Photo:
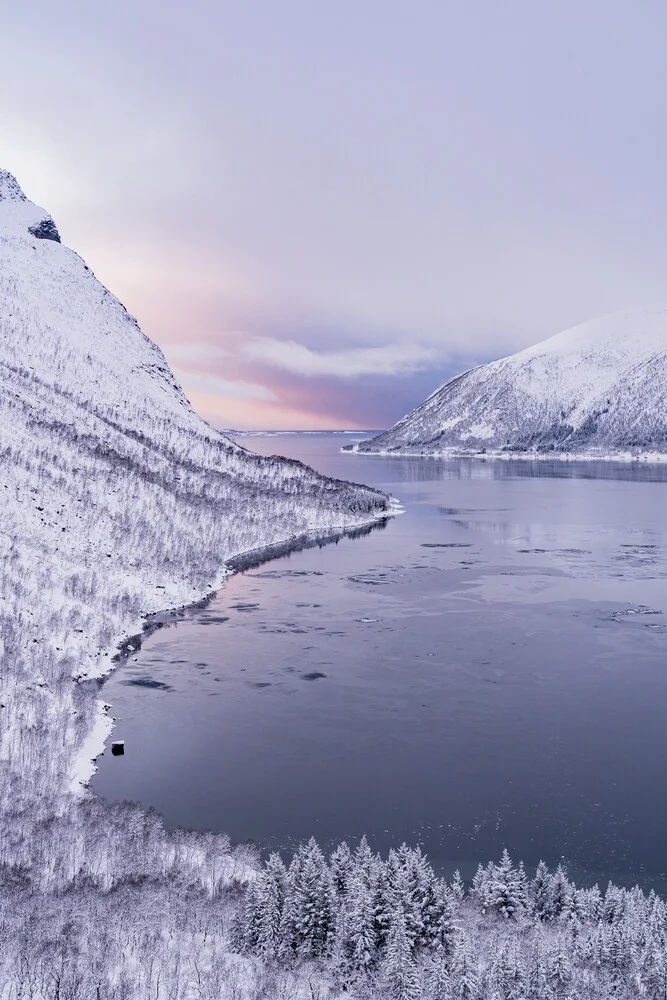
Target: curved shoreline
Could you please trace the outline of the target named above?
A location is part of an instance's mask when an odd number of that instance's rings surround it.
[[[376,530],[383,530],[390,518],[403,512],[403,506],[393,497],[389,496],[389,509],[371,519],[348,526],[323,530],[315,528],[281,541],[239,553],[226,560],[214,587],[193,602],[144,615],[137,623],[114,640],[111,648],[117,651],[109,659],[107,670],[98,676],[75,679],[73,683],[97,683],[101,688],[109,675],[140,649],[143,641],[166,624],[177,623],[188,611],[204,607],[215,597],[229,577],[294,552],[335,543],[342,538],[362,537]],[[70,791],[77,795],[85,794],[97,769],[96,760],[104,751],[116,720],[108,714],[110,706],[100,698],[95,724],[74,758],[70,772]]]

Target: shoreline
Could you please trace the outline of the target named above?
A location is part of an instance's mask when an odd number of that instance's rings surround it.
[[[571,452],[469,451],[458,449],[443,449],[439,451],[421,451],[414,449],[370,450],[362,450],[356,445],[341,447],[340,453],[385,457],[430,459],[463,459],[481,461],[548,461],[571,462],[616,462],[620,464],[649,464],[654,465],[667,463],[667,452],[650,451],[640,452],[627,451],[594,453],[588,452]]]
[[[229,577],[278,558],[292,552],[333,543],[344,537],[357,537],[375,530],[380,530],[389,519],[404,512],[403,504],[389,495],[389,509],[371,519],[342,527],[335,527],[325,530],[313,528],[302,533],[268,545],[246,550],[227,558],[214,586],[194,601],[142,615],[136,622],[114,638],[104,670],[95,675],[86,675],[73,679],[75,684],[97,682],[102,686],[106,678],[140,649],[143,641],[166,624],[175,623],[188,611],[204,606],[215,597]],[[102,699],[98,699],[97,712],[94,725],[74,757],[69,773],[69,791],[78,798],[90,791],[90,783],[97,770],[96,759],[105,752],[105,746],[115,726],[115,718],[107,713],[111,707]]]

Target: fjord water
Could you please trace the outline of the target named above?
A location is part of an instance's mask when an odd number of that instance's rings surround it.
[[[378,486],[401,500],[406,512],[362,537],[292,553],[232,577],[207,607],[184,612],[181,620],[152,634],[135,657],[111,676],[102,691],[117,721],[112,738],[126,740],[125,756],[103,755],[92,786],[103,798],[136,800],[160,810],[169,825],[226,831],[232,838],[284,849],[313,834],[324,845],[367,834],[374,848],[420,842],[436,866],[470,875],[477,862],[497,859],[504,846],[528,864],[566,860],[573,878],[667,887],[665,774],[667,766],[667,468],[603,463],[449,461],[340,454],[351,435],[287,435],[241,438],[241,443],[265,454],[279,453],[302,459],[325,473]]]

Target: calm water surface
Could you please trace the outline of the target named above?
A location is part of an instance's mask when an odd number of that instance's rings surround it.
[[[379,486],[403,501],[405,513],[364,537],[291,554],[231,578],[211,603],[148,637],[137,657],[114,673],[103,689],[117,722],[113,738],[127,740],[125,757],[103,756],[92,787],[105,798],[138,800],[161,811],[168,824],[226,831],[234,838],[282,848],[313,834],[325,845],[366,834],[377,849],[419,840],[437,866],[469,874],[479,860],[497,858],[504,846],[528,864],[566,859],[574,876],[667,887],[665,778],[667,773],[667,469],[602,464],[494,463],[342,455],[337,449],[351,436],[294,435],[244,438],[242,443],[266,454],[279,453],[304,459],[323,472]]]

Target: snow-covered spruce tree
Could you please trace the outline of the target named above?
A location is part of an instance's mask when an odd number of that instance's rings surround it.
[[[527,997],[531,1000],[546,1000],[549,988],[547,974],[548,970],[546,957],[545,957],[541,940],[538,937],[529,954],[527,964],[527,980],[526,989]]]
[[[625,893],[610,882],[605,893],[603,904],[603,919],[609,923],[615,923],[619,922],[625,912],[626,900]]]
[[[571,965],[569,957],[564,951],[559,949],[555,953],[550,960],[547,972],[547,978],[554,996],[554,1000],[563,1000],[567,995],[572,978]]]
[[[502,946],[491,969],[490,979],[495,992],[500,1000],[521,1000],[526,996],[527,978],[525,965],[522,955],[517,947],[508,943]]]
[[[653,1000],[667,1000],[667,959],[664,950],[654,943],[644,950],[639,959],[637,974],[638,993],[641,997],[642,993]]]
[[[488,904],[497,912],[506,919],[517,918],[524,911],[526,904],[526,882],[522,867],[518,870],[514,868],[508,850],[504,849],[499,867],[495,865],[489,884],[487,895]]]
[[[523,861],[520,861],[518,868],[516,870],[516,890],[521,903],[522,908],[525,912],[531,907],[531,894],[530,881],[526,873]]]
[[[406,870],[411,883],[411,894],[415,919],[413,927],[415,947],[418,951],[430,949],[437,945],[442,945],[452,930],[448,925],[451,910],[449,896],[446,885],[437,879],[430,864],[422,853],[421,848],[417,846],[407,857]]]
[[[457,869],[454,873],[451,885],[452,893],[455,900],[460,903],[465,897],[465,887],[459,870]]]
[[[406,915],[402,904],[397,901],[392,918],[382,969],[381,980],[385,991],[385,995],[393,1000],[420,1000],[422,993],[422,987],[413,956],[413,949],[408,932]]]
[[[493,903],[494,896],[493,890],[495,875],[495,865],[490,861],[485,868],[480,862],[473,878],[471,893],[472,896],[484,914]]]
[[[378,953],[382,952],[387,944],[393,913],[397,902],[401,897],[397,890],[397,882],[401,873],[401,868],[395,851],[390,850],[387,861],[383,863],[382,859],[378,856],[374,857],[372,863],[373,869],[372,880],[373,924],[375,947]]]
[[[428,878],[425,861],[419,848],[410,849],[404,842],[396,853],[397,868],[394,875],[392,908],[402,908],[408,937],[412,951],[425,945],[425,927],[423,907]]]
[[[353,865],[352,856],[349,846],[346,842],[342,842],[332,853],[330,857],[330,866],[333,886],[338,901],[346,896],[348,888],[348,884]]]
[[[294,856],[284,879],[284,896],[277,937],[277,952],[285,958],[300,956],[310,958],[323,957],[331,953],[333,946],[336,923],[335,896],[330,871],[322,852],[312,837],[309,842],[300,846]]]
[[[537,867],[535,876],[531,884],[532,912],[539,920],[546,921],[552,919],[554,915],[553,878],[546,864],[541,860]]]
[[[260,909],[258,884],[254,883],[247,888],[240,923],[240,930],[237,934],[239,948],[252,953],[258,950]]]
[[[299,927],[298,896],[297,887],[305,851],[305,845],[301,845],[295,853],[286,871],[283,906],[279,928],[279,937],[278,950],[282,961],[289,961],[295,958],[299,943]]]
[[[561,917],[564,918],[568,916],[572,913],[574,906],[574,890],[567,877],[567,874],[563,866],[559,864],[553,876],[552,883],[552,894],[553,916],[557,918]]]
[[[287,874],[283,861],[278,854],[274,853],[269,857],[265,868],[258,879],[253,892],[255,899],[256,915],[252,931],[256,936],[256,950],[258,954],[273,958],[280,953],[280,933],[286,886]]]
[[[478,964],[473,956],[469,947],[466,943],[461,943],[454,953],[450,976],[452,1000],[480,1000],[480,985]]]
[[[336,927],[335,896],[331,874],[323,854],[314,838],[311,838],[305,848],[301,864],[294,884],[292,888],[295,926],[298,953],[301,957],[318,958],[327,956],[332,952]]]
[[[457,917],[457,908],[454,895],[445,880],[435,880],[436,903],[430,919],[431,921],[427,926],[429,948],[443,951],[446,956],[453,952],[459,932]]]
[[[377,961],[375,893],[378,876],[378,865],[364,837],[354,854],[345,908],[346,912],[345,927],[346,938],[343,950],[350,969],[356,972],[369,972]]]
[[[449,957],[441,950],[435,953],[431,962],[427,967],[425,973],[424,995],[430,1000],[451,1000],[451,982]]]

